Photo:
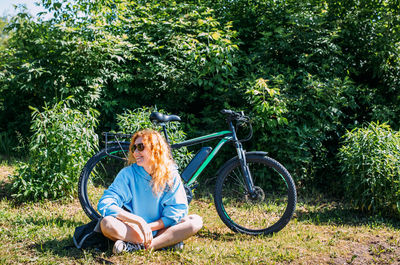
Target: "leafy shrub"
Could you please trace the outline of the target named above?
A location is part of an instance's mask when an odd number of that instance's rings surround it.
[[[214,9],[220,22],[231,21],[239,39],[240,69],[232,82],[234,87],[241,87],[243,91],[262,91],[254,85],[254,80],[268,79],[268,88],[281,93],[266,97],[252,94],[247,103],[257,118],[254,125],[255,132],[256,149],[266,150],[285,165],[293,173],[299,187],[317,188],[340,196],[341,182],[336,178],[338,165],[336,158],[340,137],[359,124],[375,120],[387,121],[393,128],[398,129],[400,113],[398,90],[400,60],[391,54],[398,54],[399,48],[400,31],[390,25],[399,25],[399,12],[392,12],[395,4],[390,1],[351,1],[341,2],[333,0],[325,1],[255,0],[250,3],[246,0],[213,0],[208,2]],[[278,117],[282,122],[286,118],[289,124],[279,123]]]
[[[340,163],[340,168],[343,173],[346,195],[355,205],[361,209],[376,213],[382,213],[400,216],[400,132],[393,131],[388,124],[370,123],[367,128],[358,128],[348,132],[344,137],[343,145],[340,149],[338,155]]]
[[[76,29],[68,28],[63,25],[54,26],[49,22],[34,21],[28,14],[21,13],[12,18],[7,28],[13,33],[8,41],[9,48],[0,52],[0,122],[0,129],[12,133],[16,130],[20,131],[24,136],[29,135],[30,119],[28,106],[32,106],[40,109],[46,103],[52,106],[58,102],[72,95],[75,103],[69,103],[75,108],[87,109],[96,105],[99,99],[101,90],[110,69],[106,66],[111,66],[114,61],[110,58],[114,56],[113,52],[119,48],[118,44],[114,42],[117,38],[110,39],[104,36],[91,41],[87,41],[84,34]],[[109,49],[104,43],[110,40],[113,49]]]
[[[29,130],[28,105],[40,108],[46,102],[51,105],[71,95],[75,98],[77,107],[86,108],[94,106],[100,111],[106,127],[114,127],[110,122],[116,113],[120,113],[127,108],[137,108],[145,105],[149,106],[155,103],[173,112],[199,112],[205,110],[211,110],[237,98],[229,88],[230,80],[238,69],[234,65],[238,48],[235,41],[235,34],[229,23],[220,24],[214,16],[213,10],[203,5],[177,1],[134,1],[126,0],[114,2],[106,1],[79,1],[73,4],[61,0],[41,1],[45,8],[51,11],[55,17],[47,21],[35,20],[23,11],[12,19],[7,27],[13,33],[9,41],[10,48],[0,54],[0,130],[11,132],[18,130],[26,134]],[[7,99],[2,108],[1,103],[3,98]]]
[[[66,101],[62,101],[52,107],[47,107],[41,112],[37,109],[33,109],[31,129],[33,133],[29,147],[29,159],[27,163],[20,163],[17,167],[15,176],[11,176],[13,196],[20,200],[30,200],[37,201],[43,199],[55,199],[72,197],[75,194],[80,172],[86,162],[94,152],[97,141],[97,136],[94,131],[97,121],[98,112],[93,109],[83,112],[69,108],[69,100]]]
[[[262,127],[264,127],[264,124],[274,128],[277,125],[283,124],[287,124],[288,122],[284,115],[287,111],[286,105],[284,101],[280,98],[280,93],[279,88],[271,87],[267,84],[269,80],[262,79],[264,78],[259,78],[252,87],[245,92],[249,95],[248,100],[257,116],[260,121]]]
[[[123,133],[130,134],[142,129],[149,128],[160,131],[161,127],[154,124],[150,121],[149,116],[153,111],[157,111],[167,115],[165,111],[154,108],[143,107],[133,110],[127,110],[122,114],[117,116],[117,123]],[[179,122],[169,122],[166,127],[169,140],[171,144],[177,143],[185,140],[186,135],[183,131]],[[186,147],[178,149],[172,150],[173,156],[175,161],[180,169],[183,169],[189,163],[193,156],[187,149]]]
[[[270,76],[267,81],[263,79],[258,79],[248,92],[252,115],[255,117],[253,126],[255,138],[253,149],[268,151],[271,156],[277,159],[286,166],[295,179],[299,188],[317,188],[325,192],[337,195],[341,195],[342,188],[341,183],[336,177],[338,173],[335,156],[338,148],[337,146],[341,136],[345,133],[344,121],[347,117],[343,110],[351,110],[356,107],[353,94],[357,87],[350,80],[330,79],[321,79],[312,75],[288,75]],[[295,79],[301,79],[302,83],[299,87],[294,85]]]
[[[253,0],[250,5],[248,0],[162,1],[149,0],[89,1],[41,0],[42,5],[55,16],[48,21],[34,19],[23,12],[10,20],[7,49],[0,49],[0,130],[12,135],[17,129],[25,136],[29,130],[28,104],[39,108],[46,102],[52,104],[70,95],[74,95],[77,107],[84,108],[95,106],[102,113],[100,128],[115,128],[114,115],[128,109],[155,104],[173,113],[179,113],[186,118],[185,129],[190,135],[219,130],[223,123],[217,122],[216,109],[229,108],[251,111],[255,119],[255,135],[252,148],[267,151],[287,166],[302,187],[314,187],[333,193],[341,190],[340,180],[336,178],[338,166],[336,156],[341,136],[359,124],[375,120],[385,121],[398,131],[400,123],[400,98],[399,94],[400,70],[400,16],[397,1],[377,1]]]

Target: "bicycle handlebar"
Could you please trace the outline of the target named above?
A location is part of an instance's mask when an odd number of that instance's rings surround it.
[[[243,111],[239,112],[237,112],[230,110],[224,109],[220,111],[222,112],[221,113],[226,115],[227,117],[228,115],[228,119],[230,119],[242,122],[246,122],[250,120],[249,117],[244,115]]]
[[[237,121],[239,125],[240,124],[248,124],[250,129],[249,133],[246,138],[239,140],[242,142],[244,142],[249,140],[252,138],[253,132],[252,126],[249,117],[245,115],[243,111],[239,112],[237,112],[230,110],[225,109],[221,110],[221,113],[226,115],[227,117],[227,121],[230,122],[233,120]]]
[[[244,111],[238,112],[236,112],[232,110],[224,109],[220,111],[222,112],[221,113],[226,115],[226,116],[228,123],[231,123],[232,121],[236,121],[237,123],[235,127],[245,124],[248,124],[250,129],[249,135],[245,138],[241,140],[242,142],[247,141],[252,137],[253,132],[250,119],[248,116],[244,115]],[[154,123],[162,126],[163,127],[164,135],[167,140],[168,143],[169,141],[168,136],[166,130],[165,123],[173,121],[179,121],[181,120],[179,116],[173,115],[168,115],[162,114],[158,112],[153,112],[150,116],[150,120]]]

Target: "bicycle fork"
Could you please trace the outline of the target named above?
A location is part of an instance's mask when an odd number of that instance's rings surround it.
[[[230,125],[232,133],[233,141],[234,141],[241,167],[242,174],[244,179],[246,189],[251,198],[254,199],[258,196],[257,195],[254,188],[254,185],[250,170],[248,165],[246,159],[245,151],[241,143],[238,139],[236,134],[232,123],[230,123]]]
[[[248,165],[246,160],[245,151],[246,150],[243,150],[242,144],[239,142],[235,143],[238,155],[238,157],[240,162],[242,174],[244,179],[246,189],[251,198],[254,199],[257,197],[254,187],[253,179]]]

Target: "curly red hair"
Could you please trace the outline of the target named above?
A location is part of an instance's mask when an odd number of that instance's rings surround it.
[[[170,148],[165,139],[160,133],[151,129],[145,129],[135,133],[131,140],[129,151],[128,160],[128,165],[136,163],[132,150],[132,147],[135,142],[137,138],[141,137],[144,145],[151,150],[151,157],[149,158],[151,162],[150,172],[149,173],[152,177],[152,188],[154,193],[158,194],[164,190],[167,184],[171,188],[173,179],[172,177],[176,172],[176,165],[172,157]]]

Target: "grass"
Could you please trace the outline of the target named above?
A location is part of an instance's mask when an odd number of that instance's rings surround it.
[[[202,215],[204,222],[204,227],[197,235],[185,241],[185,249],[180,252],[149,252],[143,251],[115,256],[108,252],[80,251],[73,247],[72,238],[74,228],[90,221],[81,209],[78,200],[66,202],[50,202],[15,204],[11,197],[7,175],[12,173],[14,167],[4,162],[0,166],[0,264],[400,264],[400,221],[368,216],[348,208],[345,204],[320,197],[309,199],[300,197],[295,216],[282,231],[271,236],[256,237],[232,233],[219,219],[211,199],[207,196],[195,199],[191,205],[190,212]]]

